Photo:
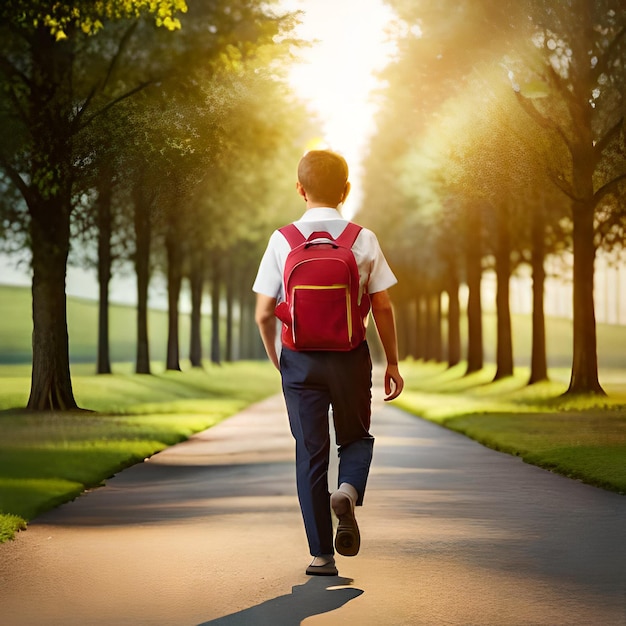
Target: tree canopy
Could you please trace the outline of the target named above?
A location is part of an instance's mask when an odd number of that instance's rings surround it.
[[[0,9],[0,19],[26,29],[45,27],[58,42],[71,36],[75,30],[88,35],[97,34],[104,26],[105,22],[131,18],[137,18],[144,14],[151,14],[156,25],[171,30],[179,29],[181,25],[179,14],[187,12],[187,3],[183,0],[86,0],[70,2],[51,2],[44,0],[5,0]]]
[[[515,2],[476,0],[437,3],[387,0],[397,13],[398,55],[381,75],[387,84],[382,92],[377,134],[373,137],[366,163],[366,198],[361,214],[363,220],[378,227],[392,258],[412,282],[412,290],[402,296],[414,300],[438,272],[443,280],[454,272],[445,257],[454,249],[456,270],[472,291],[470,276],[492,266],[497,270],[499,291],[506,288],[511,270],[519,262],[532,262],[536,281],[543,282],[543,258],[548,253],[570,248],[574,255],[574,355],[570,392],[599,392],[593,308],[593,262],[597,243],[603,239],[606,246],[617,245],[623,219],[621,208],[625,187],[624,134],[625,37],[626,11],[618,0],[557,2],[546,0]],[[503,291],[497,317],[506,316],[507,292]],[[544,288],[538,285],[535,304],[539,308]]]
[[[252,166],[241,155],[264,145],[272,147],[282,138],[268,112],[277,107],[271,98],[288,98],[288,93],[270,86],[279,76],[278,59],[289,50],[288,32],[295,22],[292,15],[271,11],[268,3],[257,0],[225,1],[131,0],[59,3],[7,1],[0,8],[0,67],[3,88],[0,94],[0,125],[7,140],[0,148],[0,163],[9,194],[18,191],[24,199],[13,212],[2,202],[4,232],[22,232],[32,255],[33,285],[33,375],[29,407],[35,409],[76,408],[70,379],[65,294],[65,272],[75,234],[95,227],[108,241],[98,239],[101,253],[111,245],[113,223],[110,211],[116,205],[130,203],[135,209],[134,218],[127,220],[143,243],[135,242],[134,261],[142,260],[144,285],[151,269],[149,253],[155,216],[166,204],[184,206],[199,194],[192,189],[211,179],[219,182],[219,168]],[[217,230],[224,223],[222,210],[214,225]],[[99,273],[106,282],[111,269]]]

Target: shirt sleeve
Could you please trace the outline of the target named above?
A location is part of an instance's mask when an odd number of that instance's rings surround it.
[[[355,255],[363,257],[359,264],[361,267],[366,266],[366,276],[365,285],[367,292],[371,294],[386,290],[398,282],[385,257],[375,234],[371,231],[367,229],[363,229],[357,240],[355,248]]]
[[[262,294],[280,300],[282,292],[282,266],[280,256],[280,240],[285,238],[276,230],[270,238],[266,249],[260,263],[256,278],[253,284],[252,290],[256,293]]]

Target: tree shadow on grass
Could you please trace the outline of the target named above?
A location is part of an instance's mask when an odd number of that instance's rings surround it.
[[[306,618],[335,610],[364,593],[363,590],[351,587],[352,579],[340,577],[312,577],[305,584],[293,586],[291,594],[271,599],[263,603],[238,612],[199,624],[198,626],[277,626],[299,626]]]

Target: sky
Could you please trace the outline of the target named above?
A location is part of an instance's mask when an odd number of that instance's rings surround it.
[[[361,198],[359,189],[360,165],[370,136],[374,129],[373,118],[376,109],[371,94],[380,85],[374,73],[386,66],[394,51],[394,45],[387,39],[386,28],[393,14],[382,0],[283,0],[281,4],[285,9],[304,11],[301,22],[296,32],[303,39],[316,42],[312,47],[301,52],[302,62],[294,66],[290,74],[290,81],[296,91],[318,114],[324,125],[324,144],[344,155],[350,166],[353,189],[344,209],[344,213],[355,213]]]

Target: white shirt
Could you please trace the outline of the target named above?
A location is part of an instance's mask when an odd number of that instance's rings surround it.
[[[383,254],[375,234],[364,227],[360,232],[352,248],[358,266],[360,278],[360,288],[370,294],[382,291],[396,284],[397,280]],[[269,240],[267,248],[262,258],[256,278],[253,285],[253,291],[274,298],[279,302],[284,299],[283,288],[283,275],[286,259],[291,249],[285,237],[278,231],[274,231]],[[335,208],[314,208],[306,211],[299,221],[293,222],[306,238],[315,231],[327,231],[334,239],[339,236],[348,222]]]

